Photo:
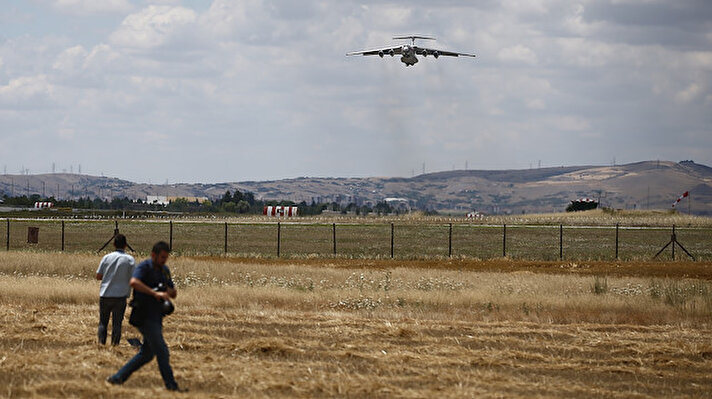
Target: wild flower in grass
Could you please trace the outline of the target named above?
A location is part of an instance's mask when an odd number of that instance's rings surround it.
[[[628,283],[622,287],[612,287],[609,289],[611,293],[614,293],[619,295],[630,296],[636,296],[644,294],[644,290],[642,284],[634,284]]]
[[[382,302],[381,298],[374,299],[369,297],[361,297],[357,298],[346,298],[330,304],[330,307],[336,309],[361,310],[373,310],[381,306]]]

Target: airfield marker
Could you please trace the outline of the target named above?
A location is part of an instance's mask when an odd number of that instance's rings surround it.
[[[228,252],[228,224],[229,223],[225,222],[224,227],[224,253],[227,254]]]
[[[172,252],[173,249],[172,247],[173,241],[173,224],[172,220],[170,221],[169,222],[169,248]]]
[[[65,249],[65,222],[66,221],[62,220],[61,225],[61,251],[63,252]]]
[[[6,238],[6,250],[9,251],[10,249],[10,220],[8,217],[7,221]]]

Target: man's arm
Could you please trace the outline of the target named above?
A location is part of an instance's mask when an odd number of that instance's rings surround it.
[[[142,293],[152,296],[157,300],[165,300],[170,298],[168,292],[160,292],[154,291],[140,280],[134,277],[132,277],[129,284],[135,290]]]
[[[166,283],[167,285],[167,292],[170,297],[175,299],[177,296],[177,291],[174,284],[171,276],[170,269],[166,266],[164,266],[164,275],[167,279]]]
[[[106,267],[106,256],[104,256],[101,261],[99,266],[97,269],[95,278],[97,279],[95,280],[101,280],[103,279],[103,275]]]

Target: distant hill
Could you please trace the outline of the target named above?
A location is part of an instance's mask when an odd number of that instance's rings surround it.
[[[302,201],[375,203],[389,197],[405,198],[420,208],[463,212],[475,209],[488,213],[525,213],[563,211],[570,200],[582,197],[600,198],[604,206],[625,209],[670,209],[672,203],[684,191],[691,191],[693,213],[712,215],[712,168],[691,162],[647,161],[617,166],[579,166],[517,170],[460,170],[425,174],[409,178],[313,178],[309,177],[271,181],[253,181],[211,184],[172,184],[164,185],[136,183],[114,178],[69,174],[22,175],[0,175],[0,193],[22,195],[28,192],[50,196],[59,194],[59,198],[85,196],[108,198],[117,196],[144,199],[148,195],[219,197],[227,190],[252,191],[257,198]],[[687,202],[680,205],[682,211],[687,211]]]

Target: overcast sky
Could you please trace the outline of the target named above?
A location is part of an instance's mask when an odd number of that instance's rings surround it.
[[[0,12],[0,167],[17,174],[23,166],[33,173],[70,170],[116,177],[142,182],[207,182],[257,180],[303,176],[410,176],[415,172],[460,169],[492,169],[586,164],[610,164],[652,159],[683,160],[712,164],[712,1],[627,0],[593,1],[488,0],[394,1],[160,0],[4,0]],[[421,59],[415,67],[406,68],[397,58],[345,57],[347,51],[391,44],[393,34],[433,34],[439,41],[427,44],[450,50],[476,53],[478,58]]]

